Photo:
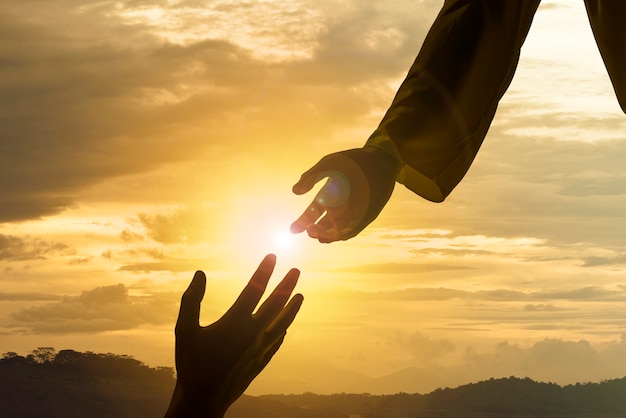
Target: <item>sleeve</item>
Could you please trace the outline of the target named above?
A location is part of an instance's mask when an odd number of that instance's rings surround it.
[[[365,144],[378,147],[404,163],[397,181],[428,200],[439,202],[444,200],[465,175],[478,151],[493,119],[499,101],[511,82],[519,57],[520,51],[540,0],[447,0],[432,26],[415,61],[380,124]]]
[[[585,0],[588,17],[599,49],[607,70],[621,108],[626,113],[626,1]]]

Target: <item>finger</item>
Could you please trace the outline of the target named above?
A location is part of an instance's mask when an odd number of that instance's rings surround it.
[[[311,190],[316,183],[324,177],[319,174],[324,170],[320,169],[323,164],[324,158],[308,170],[302,174],[299,180],[292,188],[292,192],[297,195],[304,194]]]
[[[291,295],[297,283],[300,271],[296,269],[291,269],[270,295],[263,303],[254,316],[255,319],[260,326],[264,327],[272,321],[285,306]]]
[[[286,333],[284,333],[268,347],[263,356],[260,366],[261,371],[266,366],[283,343]]]
[[[360,224],[355,221],[349,221],[346,219],[341,217],[337,219],[333,219],[327,215],[316,225],[315,238],[322,243],[328,243],[341,240],[347,240],[355,236],[364,229],[366,225]]]
[[[196,271],[192,280],[189,286],[182,296],[179,314],[176,326],[176,332],[184,332],[199,327],[200,306],[205,292],[206,284],[206,275],[201,271]]]
[[[232,314],[250,316],[264,293],[274,268],[276,261],[276,256],[272,254],[268,254],[263,260],[238,298],[226,314]]]
[[[296,221],[291,224],[290,231],[293,233],[300,233],[314,225],[325,213],[325,208],[318,204],[316,200],[314,200],[300,217]]]
[[[248,366],[243,370],[241,372],[234,380],[244,384],[241,388],[241,393],[243,393],[252,380],[264,369],[283,343],[285,335],[284,334],[275,341],[269,344],[260,343],[264,345],[258,347],[254,347],[250,350],[254,353],[253,361],[249,362]]]
[[[300,294],[295,294],[282,311],[277,316],[265,331],[265,335],[268,341],[273,341],[281,337],[294,320],[302,304],[304,297]]]
[[[324,216],[315,224],[309,226],[306,230],[309,237],[320,240],[320,242],[332,242],[338,240],[337,233],[337,222],[331,211],[327,211]]]

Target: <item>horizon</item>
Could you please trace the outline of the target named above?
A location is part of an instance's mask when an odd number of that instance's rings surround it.
[[[93,366],[104,359],[104,361],[116,360],[122,362],[129,362],[127,371],[148,369],[152,372],[158,373],[159,379],[167,374],[166,371],[170,371],[171,383],[175,384],[176,372],[174,367],[155,366],[149,365],[134,357],[123,353],[98,353],[90,351],[81,352],[69,348],[57,350],[53,347],[37,347],[25,355],[13,352],[4,353],[0,360],[0,364],[11,368],[11,362],[21,366],[25,364],[36,367],[60,367],[58,371],[63,371],[66,366],[70,366],[82,356],[84,363],[87,367],[84,371],[88,374],[97,374],[103,371],[97,368],[93,369],[88,366]],[[477,381],[469,382],[452,387],[444,386],[438,387],[428,392],[407,392],[401,389],[394,392],[384,392],[370,391],[323,393],[311,392],[272,393],[253,395],[245,392],[245,395],[253,397],[274,396],[297,396],[313,394],[321,396],[344,395],[389,396],[406,394],[413,395],[428,395],[441,390],[452,390],[483,383],[497,381],[529,381],[539,384],[553,385],[563,388],[575,386],[595,385],[617,381],[626,380],[626,376],[594,382],[587,381],[564,384],[548,381],[535,380],[524,376],[504,376],[500,377],[492,377]],[[57,364],[56,356],[60,354],[66,356]],[[119,377],[123,379],[132,378],[132,372]],[[68,367],[64,371],[77,372],[76,368]],[[67,357],[67,354],[62,352],[71,352],[71,357]],[[368,386],[360,386],[361,390]],[[26,370],[22,369],[21,374]]]
[[[289,227],[314,195],[294,196],[290,190],[301,174],[325,154],[362,145],[376,126],[413,61],[442,2],[433,0],[384,2],[302,0],[286,4],[269,1],[68,1],[42,4],[6,4],[0,16],[6,36],[0,38],[4,59],[0,66],[0,181],[4,190],[0,207],[0,269],[4,285],[0,293],[0,352],[23,352],[42,346],[129,354],[151,366],[174,366],[174,325],[182,293],[198,268],[207,274],[207,291],[202,306],[201,324],[215,322],[230,306],[265,254],[275,252],[278,260],[270,288],[293,266],[303,271],[297,289],[306,301],[275,358],[245,393],[255,395],[296,387],[341,392],[365,380],[394,375],[398,380],[381,384],[381,389],[451,387],[491,378],[517,376],[561,384],[626,377],[626,174],[622,162],[626,152],[626,117],[620,110],[587,21],[583,2],[542,1],[522,51],[519,66],[477,157],[464,180],[442,204],[429,203],[398,184],[385,210],[364,232],[349,241],[322,245],[305,236],[289,234]]]

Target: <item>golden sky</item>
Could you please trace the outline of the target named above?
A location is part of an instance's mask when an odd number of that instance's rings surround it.
[[[306,300],[279,354],[248,392],[423,392],[487,378],[515,375],[561,384],[626,376],[626,133],[626,118],[619,108],[589,28],[582,1],[544,1],[537,12],[512,85],[502,101],[485,143],[467,177],[443,204],[428,203],[400,186],[379,218],[356,239],[326,246],[287,230],[311,197],[292,196],[291,187],[302,173],[326,153],[361,146],[380,120],[443,2],[439,1],[304,0],[287,2],[230,0],[108,1],[62,0],[53,2],[3,2],[0,14],[0,351],[26,353],[38,346],[130,354],[151,365],[173,365],[173,330],[180,296],[197,268],[205,271],[209,279],[202,312],[204,324],[216,319],[230,305],[266,252],[278,254],[278,277],[294,265],[303,271],[299,287]]]

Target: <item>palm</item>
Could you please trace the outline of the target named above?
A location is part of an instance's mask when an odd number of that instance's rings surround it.
[[[200,305],[205,289],[206,278],[202,272],[197,272],[192,283],[183,296],[179,317],[176,327],[176,355],[177,385],[186,403],[197,405],[203,411],[215,414],[209,416],[221,416],[226,410],[244,391],[252,381],[264,368],[281,345],[287,329],[294,319],[302,302],[302,295],[296,295],[288,302],[300,272],[293,268],[253,315],[254,310],[262,297],[274,267],[275,257],[271,255],[265,258],[237,300],[225,315],[212,325],[201,327],[198,322]]]
[[[306,231],[312,237],[324,243],[350,239],[360,232],[376,218],[391,196],[400,167],[400,163],[382,151],[372,147],[363,148],[347,150],[325,156],[314,166],[302,175],[301,179],[293,188],[294,193],[301,194],[308,192],[320,179],[329,178],[325,184],[304,212],[292,225],[291,230],[295,233]]]

